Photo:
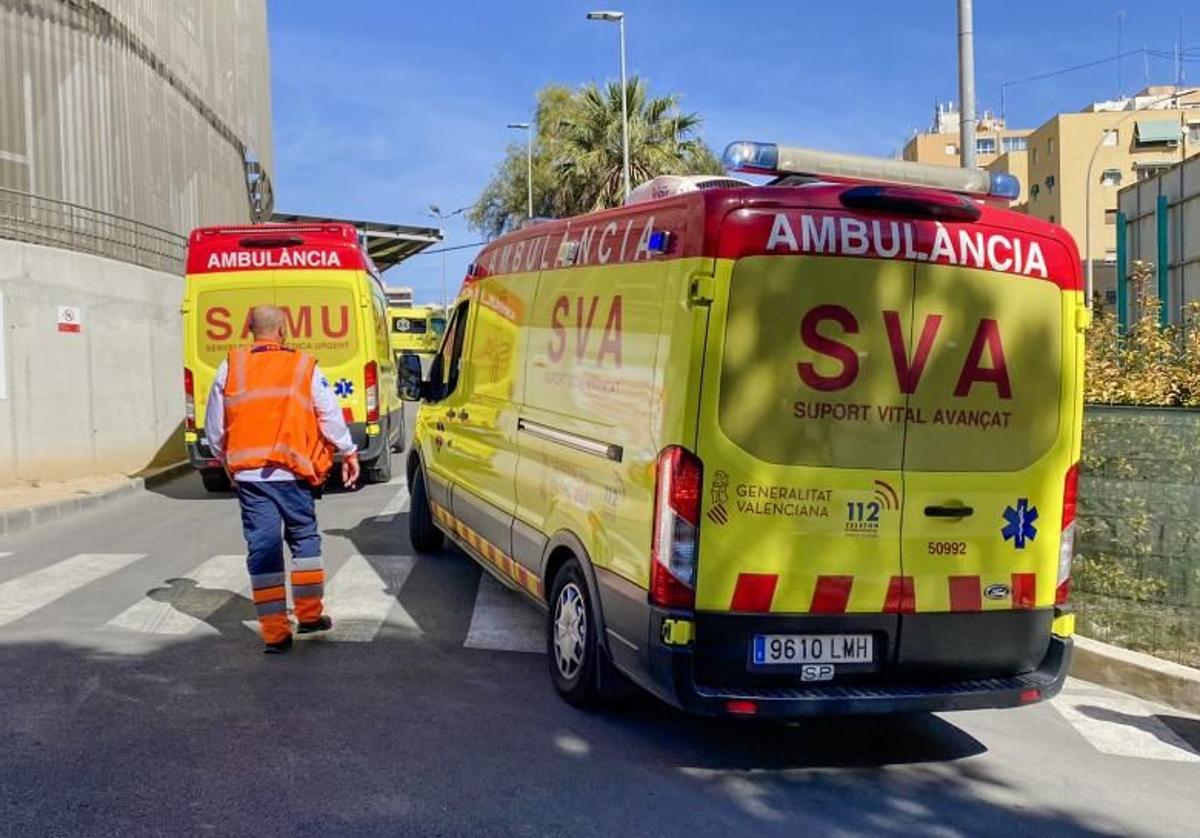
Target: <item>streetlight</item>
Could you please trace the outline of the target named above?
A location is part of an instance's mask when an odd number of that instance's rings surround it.
[[[1148,103],[1141,108],[1137,108],[1135,99],[1133,109],[1125,116],[1112,125],[1102,128],[1101,135],[1091,154],[1085,176],[1085,214],[1084,221],[1085,229],[1084,258],[1086,262],[1085,303],[1089,308],[1093,305],[1094,283],[1094,261],[1091,256],[1090,246],[1091,236],[1090,198],[1092,189],[1093,168],[1100,150],[1103,145],[1106,132],[1117,130],[1129,120],[1163,102],[1183,96],[1187,96],[1200,92],[1200,87],[1184,90],[1176,90]],[[1184,152],[1182,137],[1181,138],[1181,153]],[[1166,301],[1162,300],[1162,305],[1166,311]],[[1185,130],[1181,124],[1181,133]]]
[[[629,132],[627,102],[624,13],[619,11],[594,11],[587,14],[587,20],[610,22],[616,22],[619,27],[621,92],[622,98],[622,131],[624,196],[627,201],[631,190],[630,177],[629,146]]]
[[[513,129],[524,130],[527,134],[527,218],[533,218],[532,205],[532,136],[531,123],[527,122],[519,122],[517,123],[508,123],[506,128]]]
[[[435,204],[430,204],[426,213],[427,216],[443,221],[452,217],[457,216],[471,209],[474,205],[468,205],[454,210],[450,212],[444,212]],[[444,248],[442,254],[441,275],[442,297],[442,306],[444,314],[448,314],[448,301],[446,279],[446,252]]]

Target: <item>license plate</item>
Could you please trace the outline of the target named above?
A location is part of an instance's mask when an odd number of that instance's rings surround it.
[[[830,635],[756,635],[752,641],[752,660],[755,665],[842,664],[873,663],[873,647],[872,636],[868,634],[834,634]]]

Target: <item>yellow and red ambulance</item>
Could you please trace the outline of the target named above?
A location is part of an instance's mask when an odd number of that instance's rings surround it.
[[[1077,249],[1063,228],[1000,207],[1018,185],[1009,176],[815,152],[761,143],[736,143],[726,153],[730,169],[775,177],[761,187],[712,178],[639,191],[625,207],[518,230],[487,245],[472,267],[428,376],[406,363],[399,372],[404,397],[422,399],[407,468],[413,496],[409,535],[418,551],[436,551],[446,536],[493,574],[545,609],[550,678],[565,699],[586,704],[626,677],[672,704],[701,714],[785,717],[817,713],[924,711],[1024,705],[1055,695],[1067,673],[1074,622],[1066,604],[1072,558],[1082,407],[1083,334],[1087,321]]]
[[[281,307],[287,318],[287,345],[314,355],[338,398],[368,480],[384,483],[391,478],[391,448],[401,439],[402,427],[383,283],[352,224],[322,223],[199,228],[189,238],[183,314],[184,340],[185,438],[189,459],[211,492],[229,488],[225,474],[208,449],[203,432],[208,393],[218,368],[232,347],[252,343],[248,320],[250,309],[261,304]]]

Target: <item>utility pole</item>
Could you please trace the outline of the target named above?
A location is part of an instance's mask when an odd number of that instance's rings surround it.
[[[1123,41],[1123,25],[1126,13],[1122,10],[1117,12],[1117,83],[1118,99],[1123,98],[1122,69]]]
[[[958,36],[961,162],[964,168],[972,169],[976,168],[976,142],[975,138],[976,120],[973,42],[973,21],[972,0],[958,0]]]

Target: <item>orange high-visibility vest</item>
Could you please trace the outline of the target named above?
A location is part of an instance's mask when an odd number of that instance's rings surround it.
[[[226,464],[231,472],[274,466],[287,469],[314,486],[323,483],[333,462],[333,446],[322,435],[311,397],[311,382],[316,362],[312,356],[272,343],[256,343],[253,347],[232,349],[228,357],[228,371],[225,388]]]

